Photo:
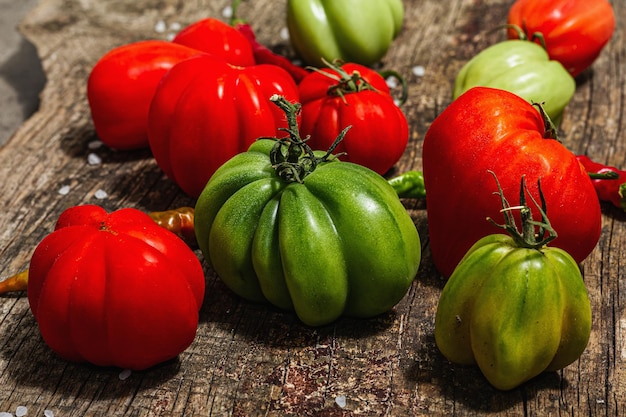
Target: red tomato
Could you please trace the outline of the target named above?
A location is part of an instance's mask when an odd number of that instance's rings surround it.
[[[189,59],[173,67],[163,79],[154,97],[149,116],[148,133],[151,150],[159,167],[190,196],[197,198],[215,170],[238,153],[246,151],[250,144],[260,137],[285,136],[278,128],[287,128],[284,112],[269,100],[272,95],[278,94],[293,102],[299,101],[297,87],[291,76],[284,69],[270,65],[260,65],[249,67],[236,67],[209,55]]]
[[[87,205],[70,208],[62,213],[53,232],[43,239],[36,249],[30,263],[27,294],[31,310],[38,324],[44,341],[63,358],[73,361],[85,361],[102,366],[115,366],[131,369],[144,369],[177,356],[190,345],[195,336],[205,288],[204,274],[197,256],[180,238],[156,224],[149,216],[135,209],[122,209],[109,214],[102,207]]]
[[[493,171],[499,180],[506,196],[519,196],[520,179],[525,176],[529,191],[538,202],[537,180],[541,179],[541,187],[547,204],[547,214],[558,237],[549,244],[567,251],[577,262],[583,261],[596,246],[601,232],[601,215],[599,202],[590,177],[574,155],[557,140],[548,138],[540,113],[528,102],[507,91],[475,86],[454,101],[436,118],[426,133],[423,145],[423,169],[430,243],[433,261],[441,274],[448,277],[471,246],[483,237],[498,232],[497,228],[485,218],[501,219],[501,201],[495,193],[493,176],[488,171]],[[541,219],[540,213],[534,207],[533,218]],[[519,205],[519,201],[510,201],[511,206]]]
[[[596,59],[607,42],[611,39],[615,25],[615,18],[611,4],[606,0],[554,0],[550,1],[540,0],[517,0],[512,6],[509,12],[508,23],[523,29],[527,37],[531,38],[534,33],[541,33],[545,40],[545,47],[551,59],[559,61],[574,77],[590,66]],[[518,38],[518,33],[514,30],[509,30],[509,38]]]
[[[144,148],[148,146],[146,129],[150,102],[163,75],[177,63],[203,52],[167,41],[149,40],[131,43],[113,49],[100,58],[93,68],[89,76],[87,86],[87,96],[96,133],[103,142],[112,148],[123,150]]]
[[[347,63],[339,68],[327,68],[311,73],[302,79],[299,85],[299,90],[302,107],[301,133],[303,137],[310,136],[309,145],[314,149],[327,150],[344,128],[352,126],[336,149],[336,153],[343,152],[347,153],[341,159],[365,166],[383,175],[398,161],[406,149],[409,132],[406,117],[394,100],[384,78],[377,72],[359,64]],[[354,74],[358,75],[353,79]]]
[[[186,27],[177,34],[172,41],[175,43],[183,45],[215,55],[223,57],[228,62],[234,65],[243,66],[248,66],[255,65],[255,60],[252,47],[248,39],[239,31],[233,27],[217,19],[211,18],[206,18],[197,21]]]

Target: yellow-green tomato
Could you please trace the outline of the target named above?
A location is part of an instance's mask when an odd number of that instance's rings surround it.
[[[485,49],[473,57],[462,67],[455,80],[454,91],[453,95],[455,99],[470,88],[479,86],[496,88],[506,90],[519,96],[532,103],[544,103],[543,108],[554,122],[560,121],[564,109],[571,99],[575,91],[576,85],[574,79],[559,61],[550,60],[548,54],[545,49],[536,43],[525,40],[509,40],[497,43]]]
[[[338,59],[342,61],[368,65],[378,62],[386,53],[402,27],[404,12],[402,0],[287,0],[287,24],[292,46],[307,64],[319,67],[323,66],[322,58],[329,62]]]
[[[317,161],[314,167],[306,164],[312,154],[305,154],[296,161],[292,150],[288,151],[287,161],[295,161],[293,165],[275,162],[276,141],[263,138],[252,144],[248,151],[235,156],[216,171],[200,196],[195,207],[195,228],[198,244],[206,259],[226,285],[243,298],[253,301],[265,301],[283,309],[294,310],[303,323],[313,326],[328,324],[344,314],[357,317],[372,317],[392,309],[404,296],[416,275],[421,255],[420,241],[416,227],[391,185],[377,173],[360,165],[334,159]],[[302,168],[298,180],[287,178],[278,168],[284,166]]]
[[[447,282],[440,297],[435,320],[435,335],[436,343],[442,354],[452,362],[466,365],[477,364],[488,381],[497,389],[510,390],[545,371],[553,371],[563,368],[579,358],[588,343],[591,326],[591,312],[589,298],[578,266],[571,256],[561,249],[550,247],[538,249],[519,247],[512,237],[502,234],[494,234],[481,239],[469,250]]]

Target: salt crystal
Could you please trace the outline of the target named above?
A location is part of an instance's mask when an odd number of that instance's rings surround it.
[[[179,31],[182,27],[181,23],[177,22],[172,22],[170,25],[169,29],[172,31]]]
[[[69,185],[65,185],[58,189],[58,194],[63,195],[67,195],[70,191],[70,187]]]
[[[419,66],[414,66],[412,69],[412,73],[416,76],[421,77],[425,75],[425,67],[418,65]]]
[[[232,6],[226,6],[222,11],[222,16],[228,19],[230,19],[233,15],[233,10]]]
[[[287,27],[284,27],[280,30],[279,35],[282,40],[287,40],[290,38],[289,31]]]
[[[44,413],[44,417],[54,417],[54,415],[53,411],[49,410],[45,410]]]
[[[101,157],[94,153],[89,153],[87,159],[89,165],[99,165],[103,162],[102,161]]]
[[[342,395],[335,398],[335,400],[336,404],[341,408],[345,408],[346,404],[346,396],[344,395]]]
[[[101,189],[99,189],[95,192],[94,197],[97,199],[101,199],[99,200],[105,199],[108,197],[108,193],[105,191]]]
[[[13,414],[6,412],[0,412],[0,417],[13,417]]]
[[[26,415],[27,413],[27,407],[25,406],[18,406],[15,413],[16,417],[22,417]]]
[[[169,33],[166,37],[167,40],[171,42],[172,41],[176,38],[176,34],[174,33]]]
[[[166,21],[160,20],[155,24],[154,29],[154,31],[158,33],[163,33],[166,31],[167,27],[167,26],[165,22]]]
[[[131,376],[132,371],[129,369],[124,369],[118,376],[121,381],[125,380]]]

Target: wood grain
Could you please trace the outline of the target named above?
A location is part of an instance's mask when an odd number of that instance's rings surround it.
[[[625,311],[626,215],[613,207],[603,205],[603,232],[598,246],[582,265],[593,308],[593,328],[590,342],[581,359],[560,372],[545,374],[509,392],[492,389],[476,368],[451,365],[439,354],[433,339],[434,313],[443,282],[430,262],[425,208],[420,202],[405,201],[422,237],[424,258],[414,285],[392,313],[372,320],[343,319],[322,328],[306,328],[291,314],[243,301],[231,294],[207,267],[208,288],[196,341],[178,359],[121,380],[120,369],[105,369],[62,361],[43,343],[23,292],[0,297],[0,410],[14,413],[18,405],[28,406],[28,416],[42,416],[49,409],[57,416],[210,416],[493,415],[562,415],[579,416],[626,415],[626,318]],[[194,203],[158,170],[148,151],[116,152],[104,147],[90,148],[95,136],[85,95],[85,84],[91,67],[108,49],[135,40],[168,36],[154,31],[158,21],[185,25],[205,16],[221,17],[229,1],[121,0],[41,0],[20,25],[21,32],[36,46],[47,77],[40,108],[0,151],[0,278],[24,270],[37,243],[51,231],[58,215],[69,206],[91,202],[112,210],[126,206],[152,212]],[[405,27],[380,66],[400,71],[410,83],[409,99],[403,107],[411,126],[411,141],[396,170],[421,169],[421,144],[429,124],[450,103],[453,78],[466,60],[481,49],[502,38],[502,33],[489,31],[504,22],[512,0],[405,0],[406,14]],[[614,37],[591,70],[579,77],[576,95],[568,107],[561,127],[563,143],[576,153],[585,153],[600,161],[626,168],[626,140],[624,136],[626,3],[613,0],[617,26]],[[242,4],[239,15],[251,22],[262,42],[280,52],[292,54],[287,41],[279,36],[285,25],[284,0],[251,0]],[[90,166],[88,154],[97,153],[103,163]],[[424,76],[413,74],[414,66],[424,66]],[[96,199],[96,191],[105,190],[107,198]],[[67,194],[58,193],[63,186],[70,186]]]

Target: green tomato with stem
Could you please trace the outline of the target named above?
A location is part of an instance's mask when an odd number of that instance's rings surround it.
[[[232,158],[219,168],[208,181],[196,204],[194,224],[198,245],[207,261],[224,283],[238,295],[250,301],[268,302],[279,308],[294,311],[303,323],[312,326],[326,325],[343,315],[365,318],[376,316],[392,309],[405,295],[417,273],[421,255],[420,239],[415,224],[399,199],[399,194],[382,176],[360,165],[340,161],[332,152],[342,135],[328,152],[313,152],[299,136],[296,114],[300,108],[281,97],[271,97],[287,114],[289,138],[279,139],[261,139],[253,143],[247,151]]]

